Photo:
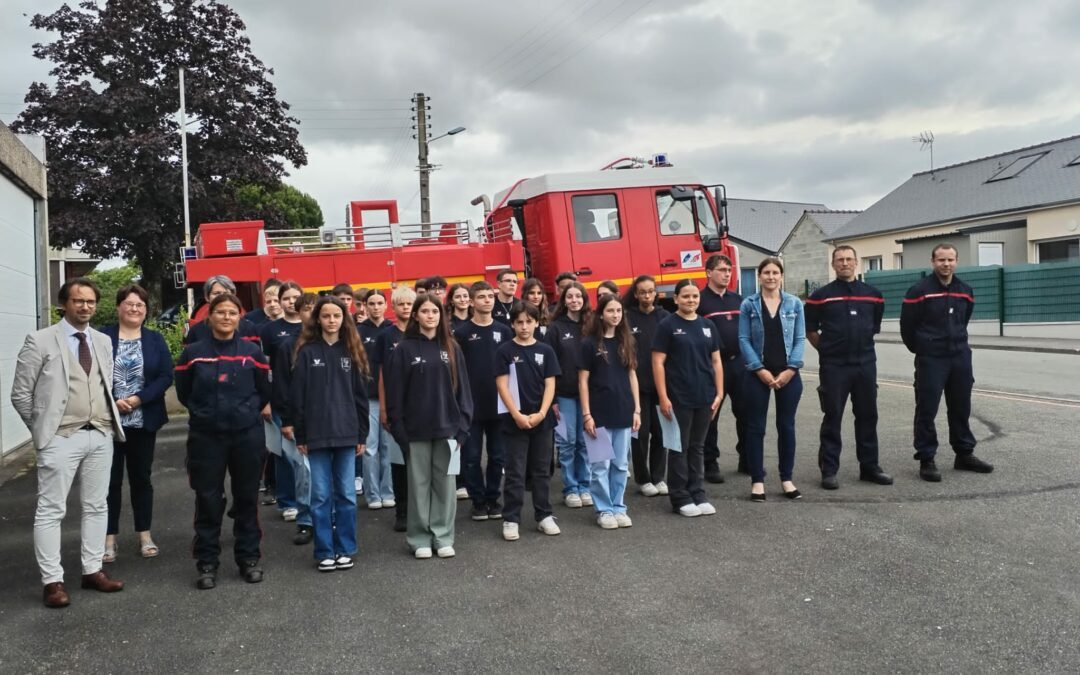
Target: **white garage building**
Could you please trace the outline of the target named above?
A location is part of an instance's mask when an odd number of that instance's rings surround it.
[[[0,288],[4,289],[4,302],[0,304],[0,458],[6,455],[31,439],[29,432],[11,405],[10,394],[17,355],[27,334],[49,323],[47,215],[47,192],[44,159],[44,143],[41,137],[16,135],[0,122]]]

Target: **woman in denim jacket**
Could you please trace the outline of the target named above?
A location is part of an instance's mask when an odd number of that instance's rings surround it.
[[[740,350],[749,370],[757,377],[747,378],[744,393],[748,428],[746,443],[747,460],[752,480],[751,501],[765,501],[763,451],[766,420],[771,392],[775,392],[777,409],[776,422],[778,436],[779,470],[784,496],[790,499],[798,499],[802,496],[792,481],[795,453],[795,416],[803,388],[799,372],[803,364],[805,333],[803,304],[796,296],[782,292],[783,264],[778,258],[766,258],[757,267],[759,292],[744,298],[741,307],[739,330]]]

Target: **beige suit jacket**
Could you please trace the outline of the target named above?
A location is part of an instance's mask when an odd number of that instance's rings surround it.
[[[35,447],[39,449],[46,447],[58,431],[67,402],[68,389],[69,348],[62,326],[58,323],[28,335],[18,356],[11,393],[11,403],[31,432]],[[112,394],[114,361],[110,336],[88,327],[94,352],[94,367],[101,375],[106,387],[111,411],[113,431],[116,439],[123,441],[124,437],[119,414]]]

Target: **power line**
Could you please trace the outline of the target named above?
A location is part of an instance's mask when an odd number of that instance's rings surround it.
[[[586,49],[637,14],[655,0],[646,0],[641,5],[625,16],[617,21],[604,31],[591,42],[587,42],[581,47],[539,74],[539,75],[517,88],[522,90],[526,89],[533,84],[560,67],[567,62],[575,57]],[[603,17],[607,18],[614,10]]]
[[[576,12],[572,12],[561,20],[550,25],[548,29],[520,48],[506,61],[491,72],[492,78],[506,67],[523,62],[527,57],[537,54],[545,46],[559,35],[555,30],[585,16],[599,0],[590,0],[580,6]],[[529,51],[532,46],[543,40],[536,48]]]
[[[478,66],[477,70],[482,70],[492,63],[512,46],[525,39],[528,35],[537,30],[544,25],[545,21],[540,21],[520,35],[506,43],[501,49]],[[573,0],[565,0],[553,9],[547,12],[548,17],[557,17],[561,9]]]

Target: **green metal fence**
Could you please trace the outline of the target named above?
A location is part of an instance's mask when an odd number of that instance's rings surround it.
[[[1044,322],[1080,322],[1080,263],[1066,262],[1022,265],[958,268],[955,274],[972,287],[976,298],[973,320],[998,320],[1005,323]],[[885,318],[899,318],[903,298],[908,288],[921,278],[932,272],[928,269],[909,270],[871,271],[864,274],[864,280],[879,289],[885,297]]]

